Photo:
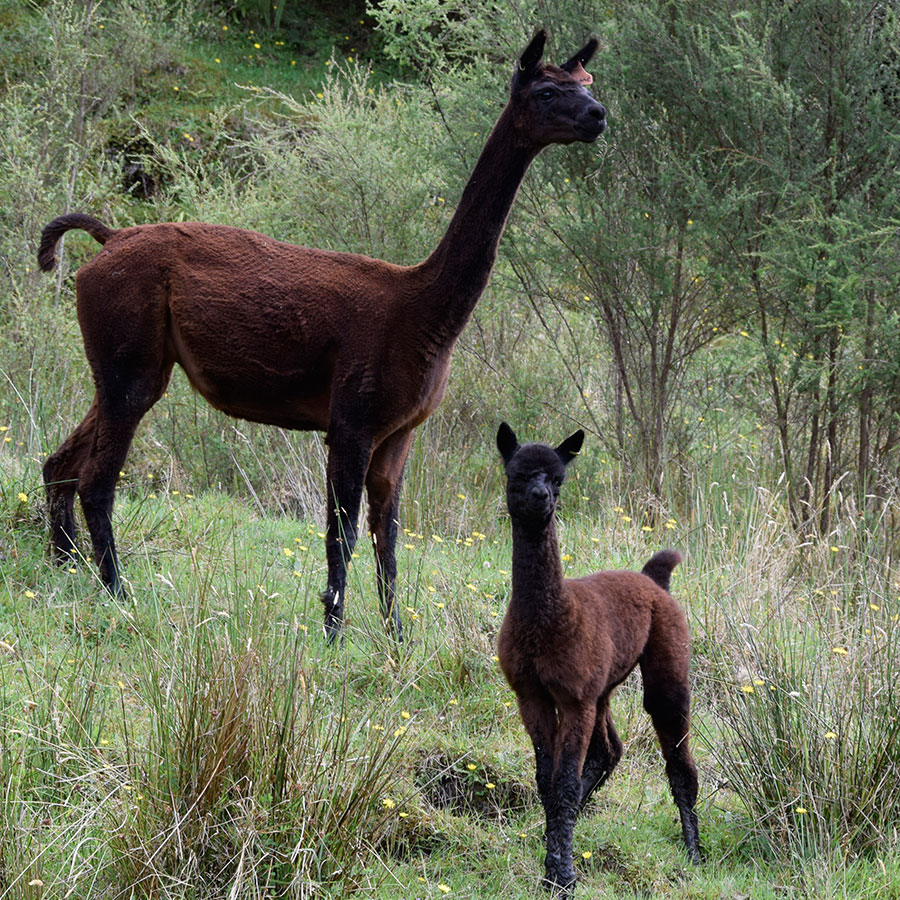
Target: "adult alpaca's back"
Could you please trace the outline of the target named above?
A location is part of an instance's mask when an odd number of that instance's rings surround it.
[[[696,813],[697,773],[689,750],[690,692],[688,677],[690,650],[687,624],[682,610],[667,591],[672,570],[681,560],[680,552],[664,549],[653,556],[642,572],[602,571],[577,579],[563,578],[555,525],[556,506],[566,470],[579,451],[585,434],[581,430],[555,448],[542,444],[520,444],[505,422],[498,431],[497,444],[506,466],[508,506],[513,536],[512,592],[497,644],[501,668],[517,698],[521,717],[534,745],[537,785],[546,816],[546,885],[566,896],[576,879],[572,857],[574,820],[593,791],[603,784],[619,761],[623,748],[610,714],[610,695],[638,665],[642,672],[645,706],[657,732],[674,801],[681,817],[683,835],[691,860],[699,862],[699,837]]]
[[[552,143],[593,142],[605,128],[605,111],[585,87],[592,80],[583,67],[597,46],[593,40],[560,67],[541,63],[545,34],[539,31],[521,57],[512,80],[509,101],[489,137],[444,237],[427,259],[415,266],[401,266],[359,255],[294,246],[251,231],[201,223],[165,223],[114,230],[83,214],[63,216],[46,225],[38,254],[42,270],[52,269],[57,240],[72,227],[87,230],[104,248],[77,273],[77,310],[97,393],[86,417],[44,466],[54,550],[61,560],[73,554],[75,533],[74,494],[79,493],[103,581],[113,593],[122,593],[121,574],[110,521],[116,481],[139,421],[163,393],[177,362],[195,387],[213,406],[233,416],[292,429],[325,431],[328,448],[327,588],[323,594],[326,633],[334,639],[343,623],[347,565],[354,547],[363,487],[367,490],[382,613],[400,636],[400,623],[394,603],[395,553],[400,486],[414,428],[435,410],[444,393],[452,350],[488,280],[506,219],[524,174],[537,153]]]

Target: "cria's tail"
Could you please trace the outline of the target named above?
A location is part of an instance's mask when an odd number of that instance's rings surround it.
[[[665,590],[669,592],[671,572],[684,558],[679,551],[671,549],[665,549],[657,552],[645,565],[642,570],[642,574],[646,575]]]
[[[38,253],[38,263],[41,270],[47,272],[52,271],[56,263],[55,252],[56,245],[64,233],[72,229],[81,229],[86,231],[101,244],[105,243],[115,232],[93,217],[78,213],[61,216],[53,220],[43,229]]]

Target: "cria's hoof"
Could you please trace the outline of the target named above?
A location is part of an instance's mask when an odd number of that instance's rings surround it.
[[[553,875],[547,874],[542,881],[542,887],[547,891],[551,893],[554,898],[561,898],[561,900],[567,900],[571,895],[577,881],[577,877],[574,870],[570,873],[560,873]]]

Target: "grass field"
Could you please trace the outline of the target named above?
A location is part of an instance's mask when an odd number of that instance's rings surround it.
[[[540,878],[542,815],[533,784],[531,750],[493,654],[509,584],[510,545],[496,478],[455,532],[409,531],[402,536],[400,596],[410,640],[399,648],[382,632],[375,607],[369,548],[361,544],[352,568],[346,643],[338,649],[325,646],[317,597],[325,575],[320,524],[256,510],[252,504],[212,491],[196,496],[150,478],[123,480],[116,516],[130,582],[130,600],[115,601],[99,586],[92,563],[56,569],[45,556],[46,528],[37,485],[38,467],[7,430],[0,463],[4,516],[0,544],[3,583],[0,685],[4,790],[0,882],[4,896],[119,896],[123,884],[153,896],[535,896]],[[701,770],[700,819],[707,862],[696,870],[687,865],[654,738],[634,681],[620,689],[614,712],[626,746],[624,762],[576,828],[583,897],[900,897],[900,876],[891,851],[896,837],[889,810],[896,768],[895,646],[900,596],[896,573],[865,555],[863,534],[838,545],[799,547],[766,494],[744,487],[725,502],[714,486],[698,492],[688,518],[643,526],[611,497],[581,495],[574,480],[564,493],[563,549],[571,575],[605,567],[637,567],[661,544],[683,547],[686,557],[673,586],[688,612],[694,640],[695,750]],[[461,490],[448,503],[471,503]]]

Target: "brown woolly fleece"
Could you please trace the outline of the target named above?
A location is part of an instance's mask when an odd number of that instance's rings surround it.
[[[542,444],[520,444],[507,424],[501,424],[496,441],[506,467],[508,504],[513,536],[512,592],[497,644],[500,665],[517,698],[520,715],[534,745],[537,785],[546,816],[545,886],[566,897],[577,879],[572,859],[574,821],[593,791],[604,783],[620,759],[623,747],[612,721],[609,704],[612,693],[638,665],[642,674],[645,706],[657,732],[673,797],[680,813],[683,835],[692,862],[700,862],[699,834],[695,808],[698,788],[697,773],[689,748],[690,702],[689,672],[690,644],[685,615],[668,591],[671,571],[683,558],[676,550],[657,552],[640,572],[604,571],[576,579],[563,578],[555,524],[556,508],[567,468],[580,450],[584,436],[581,430],[555,448]]]
[[[74,214],[57,218],[45,227],[38,256],[42,270],[54,267],[56,243],[69,228],[86,229],[104,248],[77,273],[77,311],[97,393],[88,414],[44,466],[54,549],[59,559],[70,559],[75,540],[74,495],[79,494],[102,578],[113,594],[123,590],[110,519],[116,482],[139,421],[162,395],[176,362],[207,401],[230,415],[286,428],[324,430],[328,447],[327,587],[323,595],[326,634],[334,640],[343,623],[347,564],[354,547],[363,488],[367,489],[382,614],[400,638],[400,620],[394,603],[395,553],[400,486],[414,428],[433,412],[444,394],[452,350],[489,278],[507,216],[529,164],[547,145],[594,141],[605,128],[605,111],[585,87],[591,81],[583,67],[597,46],[594,39],[560,67],[541,62],[546,34],[541,30],[522,54],[512,80],[509,101],[488,139],[444,236],[428,259],[414,266],[401,266],[364,256],[294,246],[248,230],[201,223],[165,223],[113,230],[88,215]]]

